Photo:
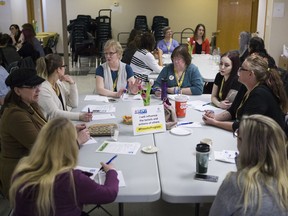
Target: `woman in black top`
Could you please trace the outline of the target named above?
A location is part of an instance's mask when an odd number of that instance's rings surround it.
[[[207,111],[203,116],[203,121],[207,124],[222,128],[231,131],[237,129],[239,126],[239,121],[243,115],[261,114],[269,117],[275,120],[284,130],[285,126],[284,116],[288,111],[288,106],[287,97],[281,79],[277,70],[269,67],[267,59],[255,54],[247,57],[238,71],[239,81],[247,87],[247,91],[242,99],[236,102],[240,105],[236,107],[232,105],[231,108],[217,115]],[[228,121],[229,120],[234,120],[234,122]]]

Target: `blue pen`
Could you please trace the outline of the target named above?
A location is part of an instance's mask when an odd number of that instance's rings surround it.
[[[189,124],[193,124],[193,122],[184,122],[182,123],[178,123],[177,126],[185,125]]]
[[[206,103],[201,106],[211,105],[210,104],[212,103],[210,102],[208,103]]]
[[[107,162],[106,163],[106,164],[110,164],[118,155],[117,154],[115,155]],[[103,166],[98,170],[101,171],[104,169]]]

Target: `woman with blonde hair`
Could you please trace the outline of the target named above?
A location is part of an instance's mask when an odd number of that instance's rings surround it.
[[[27,215],[33,216],[39,215],[43,216],[58,215],[62,215],[81,216],[83,204],[103,204],[113,202],[117,196],[118,190],[118,184],[117,173],[111,164],[108,165],[101,162],[101,165],[106,173],[106,179],[104,185],[100,185],[85,175],[82,171],[74,169],[77,164],[78,154],[79,149],[76,141],[77,135],[75,127],[68,119],[62,117],[53,119],[44,126],[40,132],[34,145],[30,152],[29,156],[23,158],[16,167],[12,177],[12,184],[9,193],[10,200],[15,215],[19,215],[23,212]]]
[[[44,57],[40,57],[37,61],[36,69],[39,76],[40,76],[47,80],[43,82],[40,88],[39,100],[38,103],[46,119],[49,120],[56,117],[65,117],[71,120],[78,120],[88,122],[92,120],[92,113],[86,112],[79,113],[79,112],[69,112],[67,106],[74,108],[78,106],[78,92],[77,85],[70,75],[65,74],[65,70],[66,66],[61,56],[57,54],[49,54]],[[63,83],[65,82],[69,84],[69,88]]]
[[[271,118],[261,115],[252,115],[250,116],[245,116],[241,119],[239,130],[234,133],[237,138],[237,146],[239,151],[239,155],[237,159],[238,172],[232,172],[228,174],[220,187],[212,206],[210,210],[210,216],[227,215],[259,215],[263,216],[267,215],[288,215],[288,182],[287,151],[287,139],[285,134],[279,125]]]
[[[96,70],[96,93],[101,95],[118,98],[127,90],[134,94],[138,94],[138,85],[134,85],[136,84],[132,69],[129,65],[124,63],[120,61],[122,57],[123,51],[121,46],[119,42],[112,39],[106,42],[104,46],[104,53],[106,62],[100,65]]]
[[[266,59],[256,54],[254,54],[246,58],[239,70],[238,69],[239,82],[245,85],[247,91],[242,99],[233,102],[230,108],[223,112],[216,115],[208,110],[203,116],[203,120],[206,124],[211,125],[232,131],[237,129],[242,116],[244,115],[261,114],[269,117],[273,119],[285,130],[285,115],[288,111],[288,105],[286,93],[284,89],[283,83],[277,70],[273,68],[268,67],[268,63]],[[235,103],[239,106],[234,106]]]

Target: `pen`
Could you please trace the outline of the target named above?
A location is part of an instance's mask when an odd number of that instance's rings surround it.
[[[201,106],[211,105],[210,104],[212,103],[210,102],[208,103],[206,103]]]
[[[193,124],[193,122],[184,122],[182,123],[178,123],[177,126],[185,125],[189,124]]]
[[[118,155],[117,154],[115,155],[107,162],[106,163],[106,164],[110,164]],[[104,170],[103,165],[99,170],[98,172],[103,170],[103,168]]]

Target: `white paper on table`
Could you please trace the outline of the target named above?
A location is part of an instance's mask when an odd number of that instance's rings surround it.
[[[228,150],[225,150],[221,151],[214,151],[214,156],[215,160],[216,160],[229,163],[234,163],[235,165],[235,158],[238,153],[238,151]]]
[[[210,104],[204,101],[196,100],[194,101],[188,101],[187,103],[188,107],[191,107],[195,109],[195,110],[202,111],[209,110],[218,111],[223,110]]]
[[[90,109],[90,112],[105,113],[111,113],[116,111],[116,107],[115,106],[111,104],[106,104],[108,105],[86,105],[82,110],[82,112],[88,112],[88,109]]]
[[[96,95],[86,95],[84,99],[84,101],[91,101],[89,100],[101,102],[107,102],[108,104],[109,100],[108,102],[108,97],[104,96]]]
[[[191,123],[187,122],[182,121],[184,122],[180,121],[182,122],[178,122],[176,126],[179,127],[193,128],[198,127],[202,127],[202,124],[199,122],[195,122]]]
[[[122,99],[121,97],[122,101],[129,101],[138,100],[142,100],[142,98],[140,94],[135,95],[131,95],[125,94],[127,96],[123,96]]]
[[[106,179],[106,173],[104,172],[99,172],[99,169],[101,168],[93,168],[80,166],[76,166],[75,169],[82,170],[80,171],[88,172],[92,174],[89,178],[93,180],[99,184],[103,185]],[[118,175],[117,177],[119,181],[119,187],[125,187],[126,185],[126,183],[125,183],[122,171],[117,171]]]
[[[87,145],[97,143],[97,142],[93,137],[89,137],[91,138],[86,142],[82,145]]]
[[[111,114],[96,114],[98,115],[93,115],[92,119],[93,121],[98,120],[108,119],[112,119],[115,118],[115,115]]]
[[[94,179],[98,184],[103,185],[106,179],[106,173],[104,172],[98,172],[95,179]],[[125,187],[126,185],[123,175],[122,171],[117,171],[118,175],[117,177],[119,181],[119,187]]]
[[[122,154],[135,155],[140,147],[141,145],[140,143],[136,142],[116,142],[104,141],[99,147],[96,151],[96,152],[111,153],[118,154]]]

